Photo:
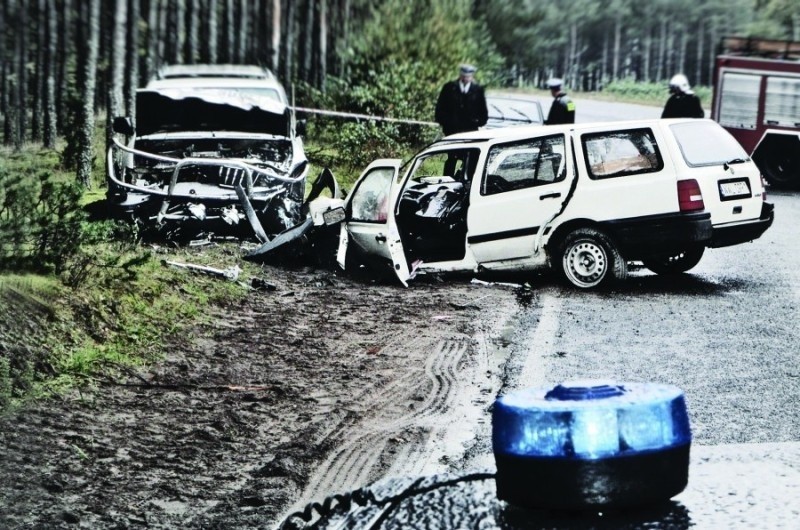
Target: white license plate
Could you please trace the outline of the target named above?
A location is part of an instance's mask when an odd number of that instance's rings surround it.
[[[720,193],[723,198],[739,196],[750,196],[750,190],[746,181],[735,181],[733,182],[727,182],[719,184]]]

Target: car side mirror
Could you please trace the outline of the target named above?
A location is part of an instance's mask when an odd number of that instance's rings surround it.
[[[128,136],[133,136],[135,133],[135,129],[131,121],[130,117],[114,117],[112,124],[112,129],[115,133],[119,133]]]
[[[323,215],[324,225],[329,226],[334,225],[342,222],[346,220],[346,213],[344,207],[337,207],[332,209],[331,209],[324,212]]]
[[[297,136],[305,136],[307,128],[307,120],[303,119],[301,119],[296,121],[295,132]]]

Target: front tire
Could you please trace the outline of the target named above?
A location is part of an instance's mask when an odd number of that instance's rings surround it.
[[[621,281],[627,277],[627,264],[612,241],[604,232],[591,228],[581,228],[573,231],[566,236],[560,248],[561,264],[561,271],[565,279],[572,285],[581,289],[589,289],[616,281]]]
[[[645,267],[657,274],[677,274],[685,272],[697,265],[701,259],[706,248],[702,246],[695,246],[673,255],[647,258],[642,260]]]

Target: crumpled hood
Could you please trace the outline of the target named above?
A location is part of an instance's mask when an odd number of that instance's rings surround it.
[[[199,93],[189,88],[175,88],[177,89],[137,90],[136,126],[137,136],[141,136],[161,132],[194,131],[231,131],[268,134],[290,137],[291,116],[288,108],[280,102],[223,89]]]

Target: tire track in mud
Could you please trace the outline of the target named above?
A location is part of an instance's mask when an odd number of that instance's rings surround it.
[[[319,467],[309,480],[308,486],[290,513],[305,506],[308,502],[320,500],[333,493],[350,491],[366,484],[371,475],[375,474],[382,456],[394,442],[400,443],[400,447],[391,457],[392,463],[388,474],[397,475],[415,473],[423,468],[429,456],[420,450],[426,439],[435,435],[442,425],[442,418],[448,411],[457,393],[459,371],[458,367],[468,349],[468,341],[440,340],[432,349],[421,370],[412,371],[373,393],[364,393],[376,413],[368,414],[358,425],[344,427],[339,434],[343,436],[336,449]],[[414,348],[428,348],[431,339],[423,337],[391,347],[395,356]],[[414,442],[394,438],[413,430]],[[423,385],[426,389],[422,400],[415,395]]]

